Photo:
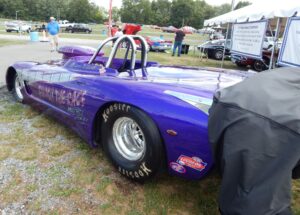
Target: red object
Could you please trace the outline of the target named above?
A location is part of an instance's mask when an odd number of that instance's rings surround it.
[[[139,31],[143,30],[142,29],[141,25],[131,24],[125,24],[124,28],[123,29],[123,33],[127,35],[136,35]]]
[[[111,36],[113,37],[116,33],[118,30],[118,28],[117,27],[113,27],[112,29],[111,27]]]

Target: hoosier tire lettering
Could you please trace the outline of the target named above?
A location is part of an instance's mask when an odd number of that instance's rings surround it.
[[[119,166],[118,169],[120,173],[128,177],[140,179],[138,178],[142,177],[146,176],[144,175],[149,176],[149,175],[152,171],[151,169],[147,168],[145,162],[143,162],[140,166],[140,168],[138,170],[134,171],[130,171],[126,170],[123,168]]]
[[[102,116],[104,120],[104,122],[108,122],[107,121],[111,113],[113,113],[115,111],[124,111],[129,112],[129,111],[131,107],[130,105],[122,104],[113,104],[115,105],[110,105],[109,107],[104,110]]]
[[[144,112],[142,110],[128,104],[120,103],[115,103],[106,107],[101,114],[102,118],[101,131],[101,141],[105,152],[119,172],[128,179],[140,182],[145,181],[155,175],[164,161],[164,149],[158,128],[151,118]]]

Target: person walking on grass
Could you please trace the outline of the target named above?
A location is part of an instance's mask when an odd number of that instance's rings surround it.
[[[54,17],[50,17],[50,21],[47,25],[47,30],[50,40],[51,48],[51,52],[56,51],[54,50],[58,51],[58,36],[60,28],[58,23],[56,21]]]
[[[180,29],[176,31],[175,41],[174,44],[172,56],[174,56],[176,52],[177,47],[178,49],[178,56],[179,58],[181,54],[182,44],[183,40],[185,36],[185,34],[182,29]]]

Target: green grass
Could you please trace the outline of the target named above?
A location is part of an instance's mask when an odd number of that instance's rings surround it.
[[[12,45],[20,45],[25,44],[28,42],[24,41],[8,40],[4,39],[0,39],[0,47]]]
[[[42,184],[52,183],[45,191],[48,196],[36,197],[26,205],[26,210],[41,214],[50,213],[67,214],[70,209],[68,205],[72,203],[78,210],[87,214],[118,214],[131,215],[154,214],[196,214],[211,215],[218,214],[217,200],[220,183],[219,177],[214,174],[200,181],[189,181],[163,174],[149,182],[142,185],[133,183],[120,176],[104,155],[102,150],[92,150],[84,142],[68,129],[56,122],[26,106],[21,106],[10,102],[1,96],[0,105],[5,105],[5,114],[10,123],[15,121],[19,126],[11,129],[10,134],[0,134],[0,141],[5,139],[9,143],[0,148],[0,161],[10,158],[20,159],[24,164],[28,163],[23,173],[32,178],[37,171],[44,174],[41,183],[25,182],[17,171],[12,170],[13,177],[10,182],[6,184],[0,192],[0,201],[5,206],[21,200],[40,190]],[[293,196],[292,203],[295,214],[300,214],[300,181],[293,181]],[[54,199],[58,199],[61,203],[59,207],[53,211],[43,211],[42,207],[50,197]],[[23,123],[25,122],[36,132],[25,132]],[[47,143],[42,148],[36,141]],[[63,178],[66,170],[70,173],[67,178]],[[61,136],[62,141],[57,141],[57,135]],[[45,134],[39,134],[41,129]],[[51,135],[46,130],[52,130]],[[88,201],[86,195],[90,196]]]

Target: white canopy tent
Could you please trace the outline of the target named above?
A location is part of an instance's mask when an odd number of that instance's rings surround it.
[[[236,10],[230,12],[214,18],[205,21],[203,26],[209,26],[222,25],[228,23],[228,29],[229,27],[229,23],[236,23],[256,21],[264,19],[275,20],[273,19],[277,17],[276,32],[275,38],[278,39],[278,34],[280,30],[280,22],[281,18],[286,18],[298,15],[300,16],[300,5],[299,0],[264,0],[240,9]],[[273,64],[273,60],[275,48],[273,45],[272,55],[270,64],[269,69],[271,69]],[[223,66],[223,59],[222,61],[222,68]],[[227,35],[226,38],[227,41]],[[224,55],[223,58],[224,60]]]
[[[259,2],[243,8],[236,10],[214,18],[205,21],[203,26],[209,26],[220,25],[228,23],[242,22],[251,21],[255,21],[263,19],[271,19],[276,18],[291,17],[295,15],[300,15],[300,4],[299,0],[275,0],[269,1],[263,0]]]

